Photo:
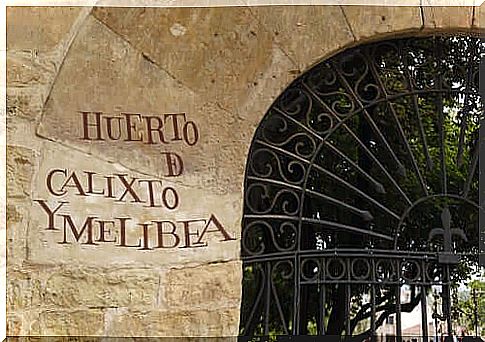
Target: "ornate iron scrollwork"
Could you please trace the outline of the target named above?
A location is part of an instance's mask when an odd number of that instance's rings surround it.
[[[241,335],[295,334],[326,334],[372,336],[388,315],[397,315],[396,334],[400,335],[401,312],[413,310],[420,302],[425,311],[427,295],[433,285],[442,287],[444,316],[450,311],[449,286],[465,276],[466,270],[477,263],[478,201],[478,131],[482,114],[482,106],[478,89],[478,69],[484,46],[476,36],[439,36],[397,39],[373,43],[349,49],[317,65],[293,82],[273,104],[255,133],[247,164],[241,253],[245,270],[241,316]],[[422,315],[423,335],[427,336],[427,316]],[[401,294],[404,288],[410,293],[408,302],[402,301]],[[449,319],[447,332],[452,333]]]

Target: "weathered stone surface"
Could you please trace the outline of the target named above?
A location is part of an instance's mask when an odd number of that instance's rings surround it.
[[[24,310],[31,309],[33,304],[33,299],[32,301],[35,286],[31,276],[28,272],[15,271],[8,268],[7,273],[8,278],[7,287],[7,311],[11,312]]]
[[[79,34],[59,75],[46,107],[38,132],[43,136],[67,142],[95,154],[100,154],[109,160],[118,162],[148,174],[164,175],[165,160],[159,156],[161,152],[170,151],[184,156],[184,174],[179,178],[184,184],[213,189],[220,193],[240,191],[243,178],[246,152],[252,136],[253,130],[277,95],[294,76],[287,73],[286,69],[290,67],[289,60],[278,48],[271,52],[273,57],[265,72],[260,75],[245,89],[247,96],[236,114],[225,110],[213,101],[213,97],[196,96],[193,92],[144,57],[141,53],[94,19],[91,19]],[[143,143],[126,143],[119,141],[82,141],[81,110],[93,110],[111,113],[126,112],[152,114],[187,112],[187,120],[193,120],[199,126],[200,140],[195,147],[180,143],[151,145]],[[132,154],[134,145],[141,153]],[[102,93],[95,89],[106,89]],[[66,132],[65,126],[72,128]]]
[[[7,222],[12,223],[18,223],[22,221],[22,216],[20,212],[18,210],[15,205],[7,204]]]
[[[177,336],[238,336],[239,307],[230,309],[212,310],[193,310],[169,312],[161,311],[136,311],[116,310],[110,311],[107,315],[107,326],[106,333],[110,336]]]
[[[472,26],[473,14],[473,6],[462,6],[440,7],[432,6],[434,7],[423,7],[424,26],[428,28],[463,28],[468,29]]]
[[[272,35],[274,40],[277,44],[296,64],[301,72],[330,54],[336,50],[350,43],[354,40],[340,6],[262,6],[250,8],[251,10],[262,24]]]
[[[11,126],[16,124],[18,122],[12,121],[14,118],[25,119],[32,121],[38,116],[39,116],[42,110],[43,99],[42,94],[38,91],[26,88],[13,88],[11,87],[7,89],[7,122],[8,130],[11,131]]]
[[[485,3],[482,3],[481,6],[478,6],[474,7],[473,27],[475,27],[481,29],[485,28]],[[475,0],[477,1],[479,0]]]
[[[273,49],[272,35],[259,23],[248,8],[240,7],[224,8],[138,8],[126,9],[96,8],[94,12],[95,16],[145,54],[158,65],[192,90],[221,104],[225,108],[235,112],[246,96],[248,91],[270,64],[272,59]]]
[[[70,58],[65,62],[45,108],[44,115],[38,130],[40,134],[57,140],[66,141],[72,145],[79,146],[91,153],[102,154],[107,158],[127,165],[146,173],[159,175],[167,171],[162,169],[164,161],[159,155],[164,151],[174,151],[187,146],[179,142],[168,147],[163,144],[147,145],[143,143],[116,141],[83,141],[82,122],[81,111],[101,111],[107,113],[118,113],[122,112],[152,114],[187,112],[188,120],[192,120],[193,93],[136,51],[128,44],[95,19],[91,18],[79,34],[69,53]],[[132,153],[134,147],[139,148],[140,153]],[[207,133],[201,131],[201,137],[206,137]],[[71,128],[66,131],[63,126]]]
[[[17,312],[7,312],[7,329],[11,329],[16,333],[11,336],[23,336],[16,342],[26,342],[30,340],[25,336],[36,336],[36,341],[40,342],[40,337],[41,333],[39,327],[39,310],[25,310]],[[34,341],[35,337],[30,337],[31,341]]]
[[[102,195],[81,196],[77,188],[69,187],[63,196],[54,196],[47,188],[46,179],[52,170],[65,170],[66,175],[59,171],[52,177],[52,187],[56,193],[72,172],[76,174],[85,189],[87,185],[86,172],[94,172],[98,175],[93,180],[93,189],[98,192],[104,187],[106,192],[106,176],[117,174],[124,174],[127,180],[158,179],[152,176],[146,176],[115,163],[111,163],[51,142],[45,142],[40,157],[39,169],[36,174],[31,213],[32,217],[29,235],[31,258],[37,262],[49,264],[75,264],[104,266],[109,259],[110,265],[128,266],[135,268],[186,265],[198,265],[210,262],[233,260],[239,259],[239,236],[242,204],[238,193],[223,195],[210,192],[206,189],[176,183],[169,178],[161,178],[162,186],[174,188],[178,195],[179,204],[175,211],[164,207],[148,207],[148,194],[146,185],[135,184],[133,189],[144,203],[134,203],[129,192],[122,201],[116,200],[122,197],[124,188],[119,180],[113,186],[115,198],[107,198]],[[115,222],[108,225],[106,239],[114,242],[92,241],[96,244],[87,244],[90,235],[94,241],[100,239],[99,224],[94,221],[91,236],[87,229],[81,233],[81,229],[88,217],[96,217],[100,220],[110,220]],[[158,229],[153,220],[174,222],[179,239],[178,245],[172,235],[164,234],[163,248],[159,248]],[[200,234],[213,214],[230,237],[228,241],[212,222],[203,239],[207,246],[193,246],[198,238],[193,234]],[[67,202],[56,213],[54,219],[54,230],[49,229],[49,217],[41,205],[39,200],[43,200],[53,210],[63,201]],[[126,224],[126,246],[121,248],[121,225],[116,218],[131,218]],[[141,223],[148,223],[148,249],[143,249],[145,245]],[[71,217],[76,230],[80,235],[77,239],[65,215]],[[192,220],[188,225],[191,240],[187,243],[185,232],[185,222]],[[166,223],[163,227],[164,232],[171,231],[172,226]],[[157,206],[161,202],[158,197]],[[160,197],[159,189],[156,195]]]
[[[6,228],[7,242],[7,248],[2,250],[0,253],[4,258],[6,251],[7,261],[7,267],[18,265],[22,265],[23,262],[28,259],[29,254],[28,239],[28,229],[30,222],[30,212],[31,206],[29,201],[15,201],[10,200],[6,208],[6,215],[8,224]]]
[[[6,335],[9,336],[17,336],[21,335],[22,332],[23,318],[21,315],[8,314],[6,318]]]
[[[33,151],[22,147],[7,145],[7,198],[11,199],[16,198],[28,198],[31,193],[32,186],[33,166],[35,162]]]
[[[155,271],[144,269],[112,270],[100,269],[82,269],[70,267],[49,276],[44,285],[41,297],[45,305],[52,305],[59,308],[62,307],[93,307],[97,308],[114,307],[146,307],[155,306],[157,302],[159,286],[159,274]]]
[[[67,35],[80,12],[82,8],[76,7],[22,7],[8,7],[6,12],[7,18],[7,49],[10,50],[14,49],[19,50],[31,49],[33,51],[45,51],[54,48]]]
[[[7,86],[23,88],[27,87],[49,85],[54,78],[57,68],[54,63],[53,56],[45,55],[40,56],[36,51],[24,50],[20,51],[9,51],[7,55]]]
[[[377,34],[394,33],[401,31],[417,30],[422,27],[421,11],[419,6],[408,7],[402,6],[390,7],[376,6],[342,6],[344,12],[353,33],[357,39],[369,38]]]
[[[219,307],[230,306],[237,306],[241,296],[241,289],[238,285],[242,283],[240,262],[230,262],[228,263],[217,263],[193,268],[173,269],[169,271],[164,284],[164,290],[168,306],[174,308],[186,308],[188,309],[203,306],[215,306]]]
[[[124,338],[107,338],[88,336],[35,336],[37,335],[28,336],[22,335],[24,336],[15,336],[7,337],[6,341],[11,342],[97,342],[101,341],[122,342]],[[151,339],[147,338],[146,340],[150,342],[155,342],[156,338]]]
[[[259,75],[246,91],[249,95],[241,106],[239,115],[226,111],[214,102],[211,96],[198,96],[147,59],[130,45],[93,18],[79,34],[59,75],[46,107],[38,132],[43,136],[67,142],[95,154],[101,154],[108,159],[149,174],[160,175],[166,173],[164,158],[160,158],[160,153],[167,151],[178,153],[184,157],[184,174],[179,178],[187,185],[212,188],[221,193],[239,191],[243,180],[246,151],[253,133],[252,127],[257,124],[272,101],[287,83],[289,79],[284,67],[288,66],[288,58],[277,49],[273,52],[274,60],[271,60],[266,74]],[[124,112],[152,114],[187,112],[187,119],[196,122],[200,133],[200,141],[193,147],[182,143],[150,145],[143,143],[127,143],[120,141],[82,141],[81,110],[92,110],[114,113]],[[132,154],[134,146],[141,152]],[[95,89],[106,89],[102,93]],[[71,127],[68,132],[63,127]]]
[[[40,333],[42,335],[83,336],[102,336],[104,328],[104,315],[102,310],[93,309],[87,310],[81,310],[65,311],[57,309],[47,310],[41,312],[39,317]]]
[[[36,126],[32,120],[18,117],[16,118],[11,118],[7,117],[7,141],[10,143],[15,143],[15,145],[11,145],[17,147],[32,151],[33,159],[30,161],[37,163],[37,156],[39,152],[39,147],[42,143],[42,140],[35,136]],[[31,166],[35,169],[35,164]]]

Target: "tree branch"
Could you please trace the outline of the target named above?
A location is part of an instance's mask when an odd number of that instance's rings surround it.
[[[375,309],[377,313],[379,311],[384,311],[379,317],[376,321],[375,327],[379,327],[390,314],[396,313],[396,304],[387,304]],[[410,312],[419,304],[420,300],[420,294],[414,296],[410,302],[401,305],[401,312]],[[370,328],[367,331],[357,336],[359,338],[370,337],[372,332]]]
[[[359,322],[364,319],[368,317],[370,317],[371,313],[367,313],[367,309],[371,308],[371,303],[365,303],[359,311],[351,321],[351,331],[355,331],[354,330]],[[376,301],[376,305],[379,305],[388,300],[392,298],[392,293],[388,294],[378,298]]]

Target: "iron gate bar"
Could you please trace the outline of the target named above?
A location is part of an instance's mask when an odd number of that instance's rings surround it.
[[[438,254],[434,253],[426,254],[427,253],[411,252],[406,251],[395,254],[390,254],[383,253],[384,251],[380,250],[376,250],[377,253],[366,253],[356,250],[346,250],[340,251],[332,249],[328,251],[320,253],[315,253],[315,251],[308,250],[299,252],[298,255],[302,256],[313,257],[331,256],[352,257],[396,258],[400,258],[422,260],[422,259],[438,261]],[[285,259],[294,257],[295,253],[291,251],[283,253],[280,252],[271,254],[255,255],[245,258],[245,262],[254,263],[264,261],[276,261],[280,259]],[[460,256],[476,257],[476,253],[464,253]]]

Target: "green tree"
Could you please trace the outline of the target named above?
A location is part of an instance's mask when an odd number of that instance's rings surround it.
[[[457,301],[454,308],[454,312],[457,317],[458,324],[466,328],[471,335],[477,333],[481,336],[485,335],[485,282],[480,280],[474,280],[469,283],[463,291],[458,292]]]

